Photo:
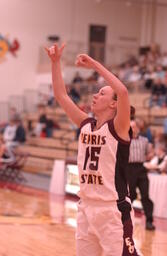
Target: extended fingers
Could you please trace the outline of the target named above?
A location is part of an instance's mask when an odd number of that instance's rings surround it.
[[[61,51],[65,48],[66,44],[67,43],[63,42],[61,48],[60,49]]]
[[[76,60],[75,63],[76,66],[85,66],[85,65],[84,61],[78,60]]]
[[[80,55],[77,56],[76,61],[79,62],[83,62],[84,60],[84,56],[80,54]]]
[[[53,46],[49,48],[49,52],[51,55],[55,54],[55,46]]]
[[[48,48],[49,47],[44,47],[45,51],[49,54],[47,55],[53,55],[55,53],[55,49],[53,45],[52,47]]]
[[[48,47],[44,47],[45,51],[49,54],[49,48]]]

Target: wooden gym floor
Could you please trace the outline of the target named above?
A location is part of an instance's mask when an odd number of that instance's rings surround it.
[[[22,187],[4,187],[0,183],[0,256],[75,256],[75,238],[76,216],[76,200],[73,198],[66,198],[50,196],[46,193],[33,190]],[[144,256],[167,256],[167,219],[155,219],[156,228],[156,232],[146,231],[144,228],[144,216],[139,216],[135,218],[135,227],[134,238],[137,245]]]

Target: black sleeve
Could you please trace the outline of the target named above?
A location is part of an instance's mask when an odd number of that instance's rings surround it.
[[[114,119],[112,119],[108,121],[108,127],[110,132],[115,139],[119,142],[123,144],[128,144],[126,145],[130,144],[130,141],[127,141],[121,138],[120,138],[115,129],[114,124]],[[129,129],[129,134],[131,139],[130,131]]]
[[[22,143],[26,141],[26,135],[24,127],[20,126],[19,126],[16,131],[16,135],[15,136],[14,141],[21,142]]]

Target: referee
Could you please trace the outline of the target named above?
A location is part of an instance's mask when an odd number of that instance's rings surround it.
[[[149,181],[147,175],[147,171],[143,164],[146,160],[148,153],[149,155],[150,149],[150,145],[147,138],[139,135],[139,129],[135,121],[131,121],[131,127],[133,131],[133,136],[131,141],[129,159],[129,163],[127,167],[127,178],[129,185],[130,197],[132,202],[136,199],[137,195],[136,192],[136,188],[138,187],[140,191],[141,196],[141,200],[146,218],[146,229],[149,230],[153,230],[156,228],[153,224],[153,203],[149,198]]]

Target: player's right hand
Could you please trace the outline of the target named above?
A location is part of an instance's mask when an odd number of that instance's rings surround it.
[[[55,62],[60,60],[63,50],[65,46],[65,43],[63,43],[61,47],[57,47],[59,46],[56,44],[55,44],[49,48],[45,47],[45,49],[48,55],[52,62]]]
[[[79,55],[78,55],[75,62],[76,66],[81,67],[83,67],[89,69],[93,69],[94,67],[95,60],[91,58],[91,57],[86,54],[81,54]]]

